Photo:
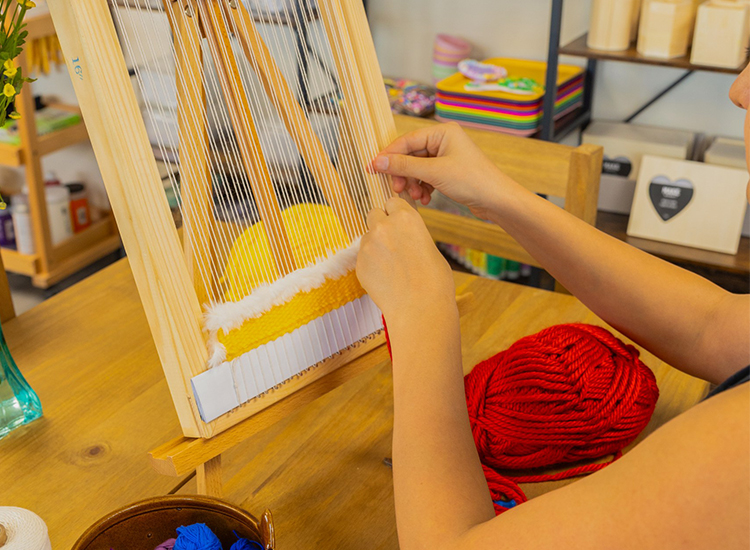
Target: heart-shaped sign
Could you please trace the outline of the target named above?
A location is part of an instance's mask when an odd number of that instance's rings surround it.
[[[649,189],[649,193],[651,201],[658,215],[666,222],[681,212],[690,202],[694,193],[693,183],[686,179],[678,179],[673,182],[666,176],[656,176],[651,181]]]
[[[602,173],[606,174],[626,177],[630,175],[632,168],[632,164],[630,160],[623,156],[618,156],[612,159],[604,154],[602,169]]]

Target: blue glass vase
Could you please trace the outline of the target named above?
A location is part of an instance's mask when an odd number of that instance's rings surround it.
[[[4,437],[14,429],[30,422],[42,416],[42,409],[40,399],[26,381],[18,369],[11,355],[0,326],[0,438]]]

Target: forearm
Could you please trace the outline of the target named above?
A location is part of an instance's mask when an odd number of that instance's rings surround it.
[[[387,319],[393,352],[394,402],[395,411],[393,446],[394,487],[400,547],[404,550],[442,548],[459,537],[471,527],[494,517],[494,510],[471,434],[464,392],[458,314],[452,296],[441,298],[429,306]]]
[[[703,278],[645,253],[597,230],[547,201],[506,180],[502,182],[492,202],[491,220],[503,227],[558,281],[604,320],[667,362],[701,378],[717,381],[741,366],[742,358],[737,356],[742,347],[736,340],[715,354],[715,347],[705,346],[706,335],[717,327],[728,293]],[[735,327],[737,337],[743,339],[742,330]],[[732,334],[723,333],[724,337],[732,338]]]

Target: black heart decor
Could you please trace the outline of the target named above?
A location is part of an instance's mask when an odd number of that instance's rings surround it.
[[[602,172],[606,174],[626,177],[630,175],[632,168],[632,164],[630,160],[622,155],[614,158],[610,158],[605,155],[603,159]]]
[[[690,202],[694,193],[693,183],[686,179],[678,179],[673,182],[666,176],[656,176],[651,181],[649,189],[649,193],[651,201],[657,213],[664,221],[668,221],[682,211]]]

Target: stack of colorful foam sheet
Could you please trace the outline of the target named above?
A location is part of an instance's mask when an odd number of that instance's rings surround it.
[[[506,58],[493,58],[484,62],[502,66],[508,71],[508,78],[500,81],[500,87],[489,83],[478,86],[459,72],[437,83],[436,119],[446,121],[456,121],[463,125],[524,136],[532,135],[537,131],[541,123],[543,113],[544,85],[546,70],[546,62]],[[582,105],[583,96],[584,69],[570,65],[559,65],[555,109],[555,120]],[[521,81],[525,84],[536,82],[538,86],[528,86],[510,91],[513,85]]]

